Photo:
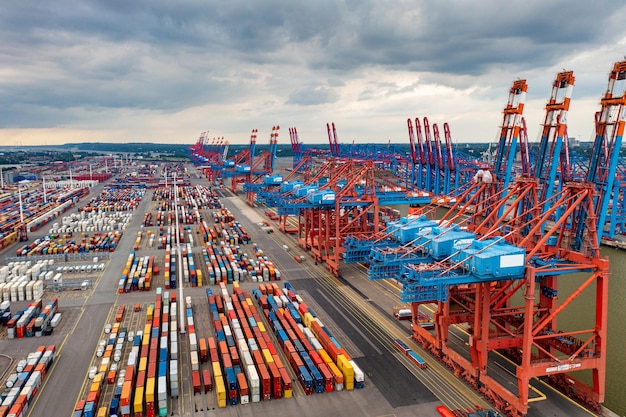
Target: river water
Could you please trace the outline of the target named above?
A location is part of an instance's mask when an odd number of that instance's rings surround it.
[[[608,332],[606,389],[605,406],[619,415],[626,415],[626,354],[624,348],[626,341],[626,251],[602,246],[601,254],[610,260]],[[592,327],[595,314],[595,286],[588,288],[565,310],[560,314],[559,327],[563,330],[569,330]],[[565,276],[559,279],[559,298],[563,299],[579,287],[588,274],[577,274],[570,276]],[[581,373],[580,378],[590,382],[590,375],[585,375]]]

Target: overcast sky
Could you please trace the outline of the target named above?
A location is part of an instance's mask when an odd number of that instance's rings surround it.
[[[223,137],[231,143],[248,143],[252,129],[259,129],[257,143],[269,143],[272,125],[281,125],[279,143],[289,143],[288,127],[297,127],[302,143],[327,142],[326,122],[335,122],[340,142],[408,142],[405,119],[426,116],[433,123],[449,122],[454,142],[494,142],[512,81],[524,77],[529,85],[525,111],[531,141],[536,141],[553,78],[562,69],[573,70],[576,78],[569,120],[569,135],[588,141],[593,132],[593,117],[613,63],[624,59],[626,52],[626,4],[621,0],[590,1],[586,0],[526,0],[522,1],[418,0],[238,0],[214,1],[188,0],[18,1],[0,0],[0,145],[54,144],[89,141],[124,142],[194,143],[202,131],[209,131],[208,138]]]

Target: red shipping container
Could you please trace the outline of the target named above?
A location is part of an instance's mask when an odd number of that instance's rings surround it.
[[[284,368],[280,368],[279,371],[283,385],[283,390],[291,390],[292,388],[292,382],[286,369]]]
[[[144,371],[139,371],[137,374],[136,387],[143,387],[145,386],[146,376],[146,372]]]
[[[200,355],[200,360],[202,363],[207,362],[208,358],[208,353],[206,339],[202,338],[199,338],[198,342],[199,346]]]
[[[194,394],[200,393],[201,391],[201,383],[200,372],[198,371],[192,371],[192,379]]]
[[[309,352],[308,353],[315,365],[319,367],[319,363],[320,364],[324,363],[317,351],[313,350],[315,349],[311,349],[307,351]]]
[[[294,370],[297,370],[300,366],[304,366],[304,365],[300,356],[297,352],[291,352],[289,355],[289,360]]]
[[[325,391],[328,392],[332,392],[334,389],[334,378],[332,373],[328,367],[325,363],[321,363],[318,365],[316,364],[323,378],[324,382]]]
[[[211,362],[219,362],[219,356],[218,352],[216,348],[214,348],[210,350],[210,358]]]
[[[274,354],[272,355],[274,362],[275,362],[278,369],[284,368],[284,366],[281,359],[280,358],[278,354]]]
[[[232,362],[233,365],[239,365],[240,360],[239,359],[239,355],[236,347],[232,346],[229,350],[230,350],[230,355]]]
[[[250,327],[245,327],[247,328],[243,328],[243,332],[244,332],[245,339],[250,339],[254,338],[254,336],[253,332]]]
[[[242,373],[238,373],[237,376],[237,382],[240,396],[249,396],[249,391],[247,381],[244,374]]]
[[[204,385],[204,391],[207,392],[212,391],[212,384],[211,371],[208,369],[204,369],[202,373],[202,377]]]
[[[256,351],[251,351],[252,356],[255,363],[258,364],[263,364],[265,363],[261,350],[254,350]]]
[[[280,373],[274,362],[270,362],[268,366],[269,372],[270,373],[272,389],[275,400],[276,399],[282,398],[282,385]]]
[[[286,340],[283,347],[283,350],[286,356],[289,357],[289,356],[292,352],[296,352],[296,351],[291,341],[287,340]]]
[[[214,337],[209,337],[208,339],[207,337],[208,348],[209,350],[214,349],[216,349],[217,345],[216,346],[216,341]]]
[[[222,365],[224,369],[233,367],[232,366],[232,361],[230,356],[228,353],[224,353],[222,356]]]
[[[271,378],[266,366],[263,364],[257,364],[257,369],[259,376],[261,388],[261,400],[266,401],[271,399]]]
[[[267,345],[266,342],[263,337],[261,338],[257,338],[257,344],[260,350],[262,350],[267,349]],[[262,334],[266,334],[268,332],[261,332]]]
[[[155,410],[154,403],[152,402],[146,402],[145,407],[146,417],[155,417]]]

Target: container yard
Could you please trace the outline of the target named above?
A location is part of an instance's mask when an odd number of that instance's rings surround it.
[[[495,416],[495,407],[457,379],[411,338],[411,320],[399,321],[389,313],[398,303],[397,296],[375,297],[381,291],[355,269],[346,270],[339,279],[328,273],[323,262],[304,251],[290,234],[268,233],[263,211],[253,209],[229,191],[206,186],[206,180],[201,179],[184,186],[160,184],[153,189],[109,188],[94,191],[86,206],[53,225],[48,234],[32,235],[30,241],[10,249],[11,257],[0,269],[2,291],[1,318],[17,319],[0,343],[4,352],[16,359],[22,346],[30,343],[36,351],[45,329],[54,329],[46,340],[57,346],[58,358],[29,408],[30,416],[58,415],[83,416],[136,416],[237,415],[243,414],[312,416],[341,414],[439,417],[438,406],[454,410],[476,410]],[[53,284],[74,281],[76,291]],[[573,404],[571,416],[589,415]],[[33,320],[40,322],[31,333],[26,329]],[[84,260],[70,259],[68,255],[83,255]],[[7,372],[0,382],[6,384],[11,373]],[[27,298],[29,284],[32,288],[32,301]],[[79,286],[88,279],[89,287]]]

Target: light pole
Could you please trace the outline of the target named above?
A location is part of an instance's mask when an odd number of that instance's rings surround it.
[[[186,309],[184,296],[183,292],[182,255],[180,244],[179,226],[178,217],[178,206],[177,173],[174,171],[174,189],[175,211],[175,233],[178,262],[177,272],[178,276],[178,285],[180,297],[179,296],[180,328],[180,334],[186,334],[185,325],[185,309]]]

